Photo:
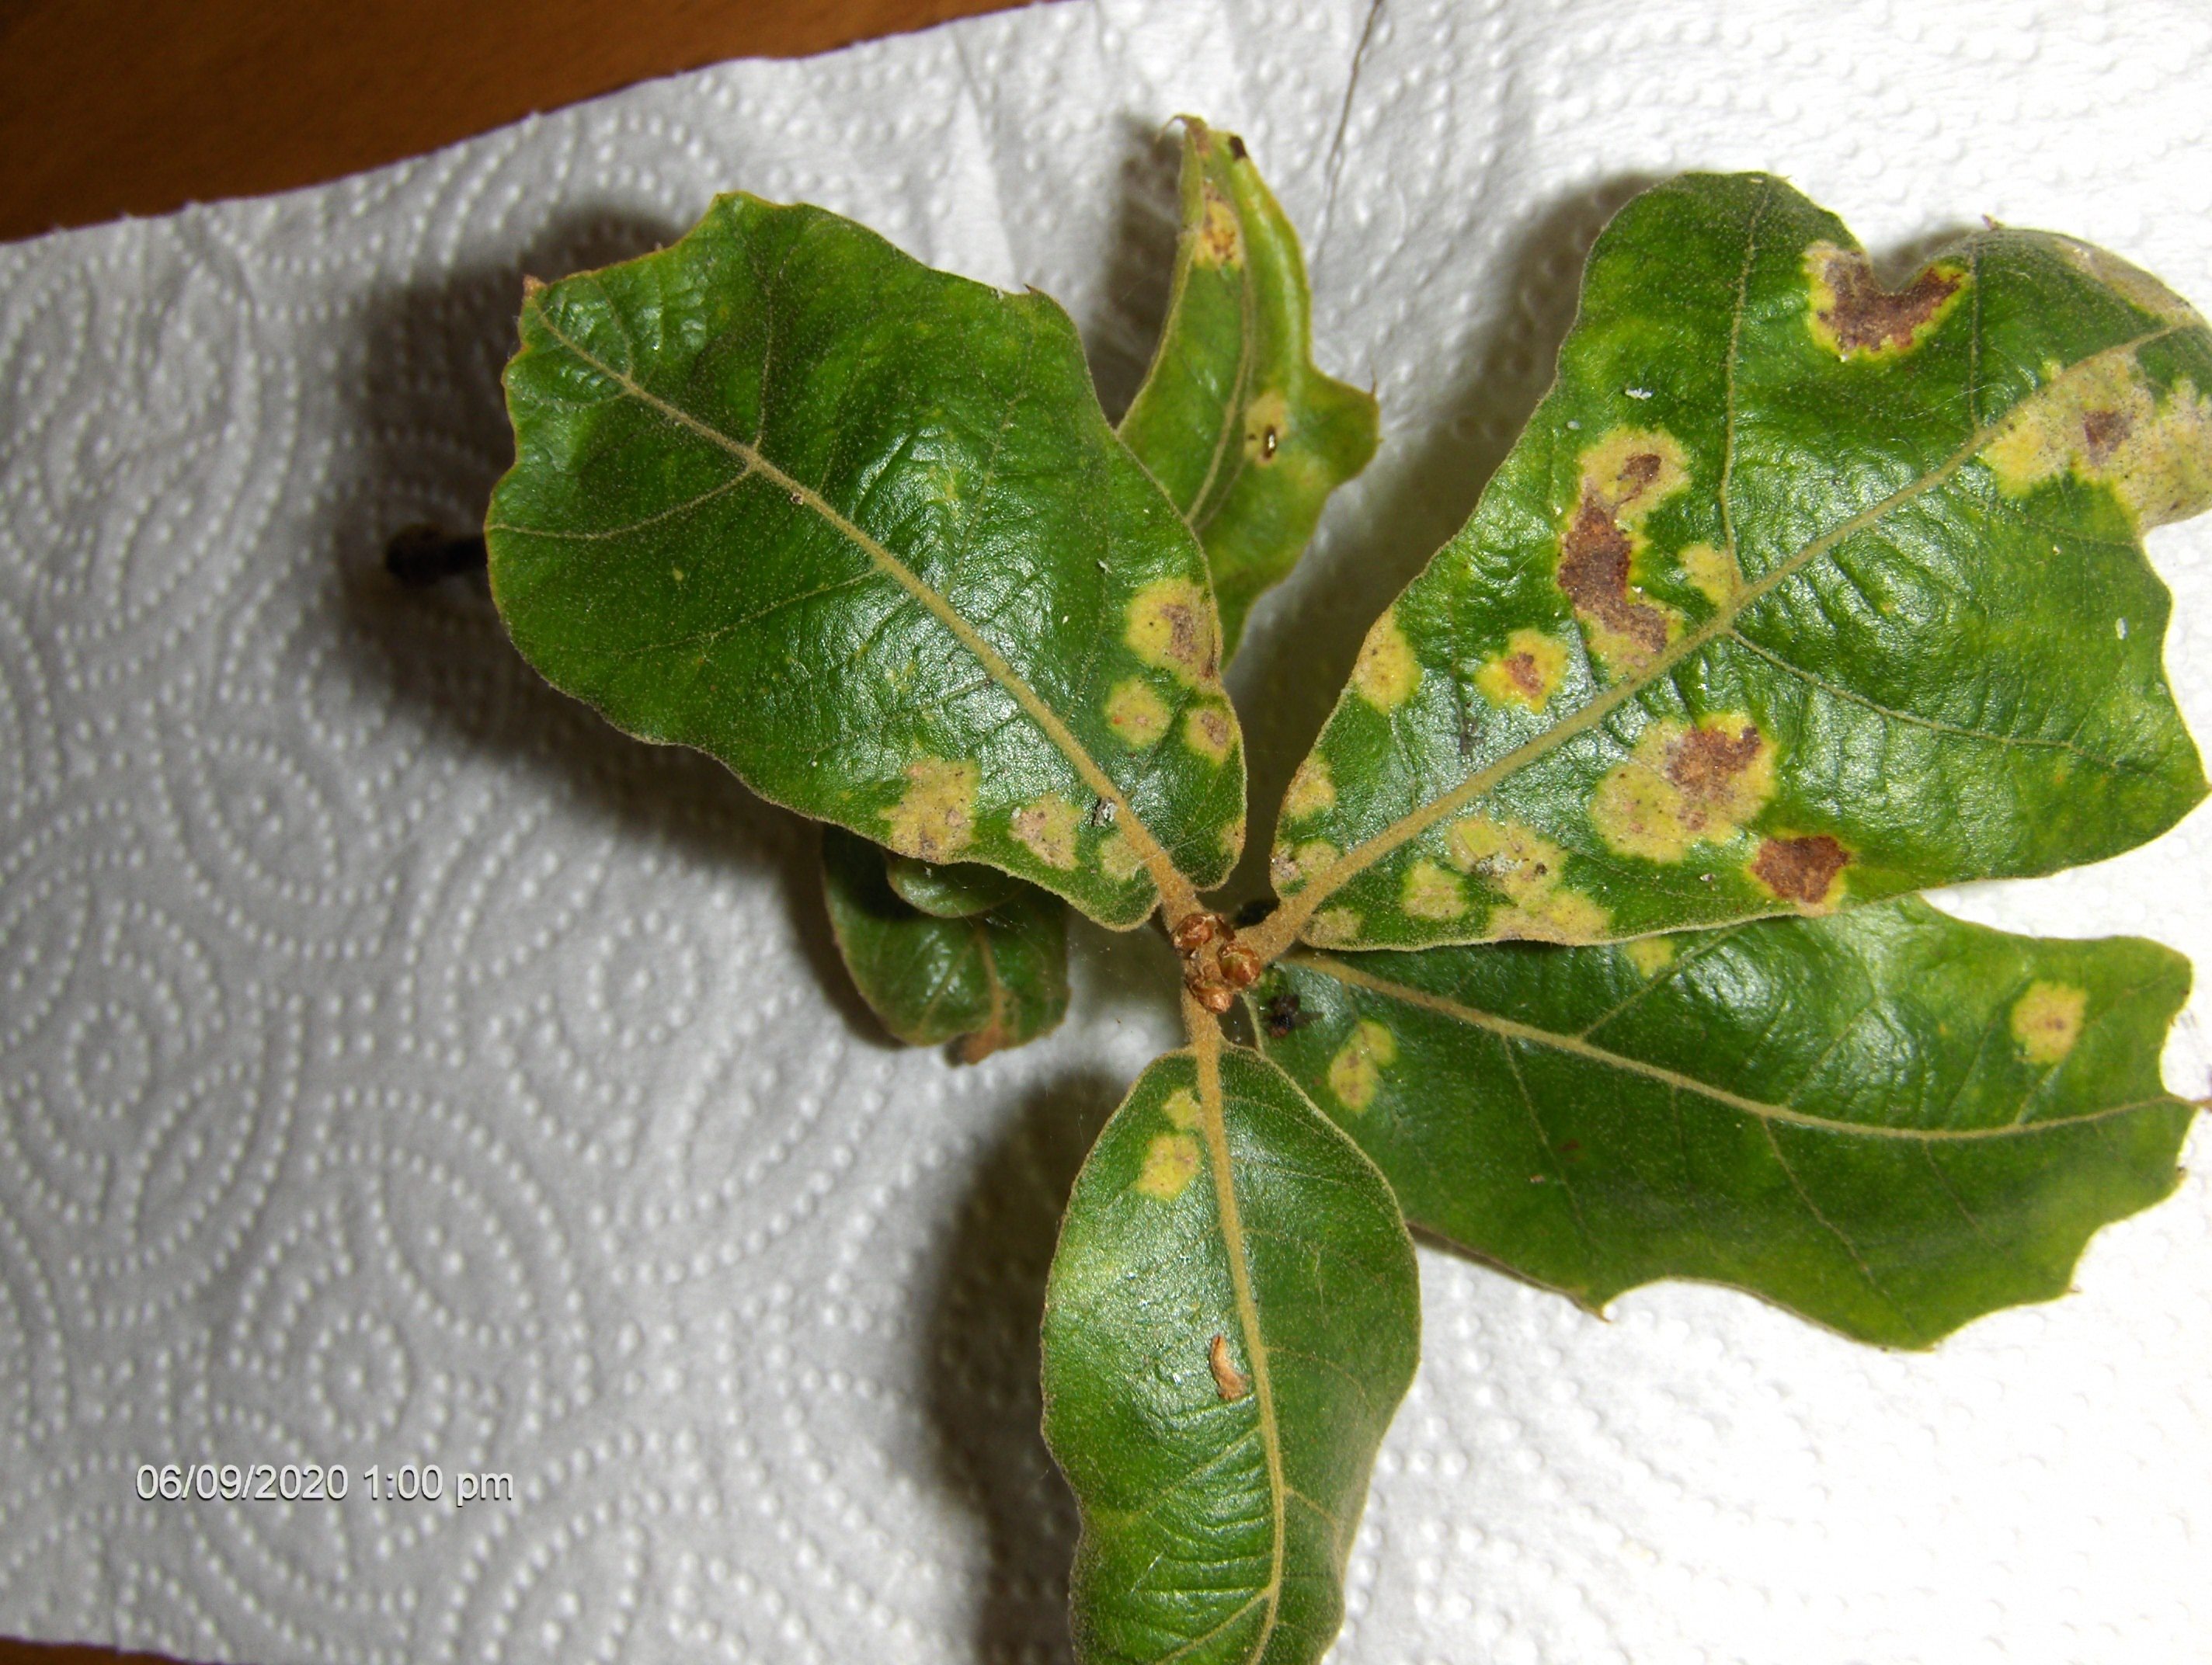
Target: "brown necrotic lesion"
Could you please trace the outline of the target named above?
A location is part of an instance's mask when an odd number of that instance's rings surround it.
[[[1966,268],[1952,261],[1931,264],[1900,290],[1884,289],[1863,252],[1817,241],[1806,250],[1804,263],[1811,295],[1810,319],[1814,336],[1830,350],[1844,357],[1904,353],[1919,343],[1945,316],[1968,282]]]

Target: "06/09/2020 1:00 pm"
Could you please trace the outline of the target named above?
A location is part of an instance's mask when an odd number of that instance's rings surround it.
[[[192,1465],[141,1463],[135,1472],[136,1492],[141,1501],[339,1502],[353,1494],[353,1480],[343,1464],[202,1463]],[[512,1502],[514,1498],[514,1478],[508,1474],[458,1471],[449,1478],[440,1465],[407,1462],[392,1468],[369,1464],[359,1469],[362,1495],[371,1501],[439,1502],[449,1497],[456,1510],[477,1502]]]

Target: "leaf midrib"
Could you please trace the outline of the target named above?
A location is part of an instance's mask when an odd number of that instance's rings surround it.
[[[1811,540],[1755,580],[1745,585],[1697,629],[1685,634],[1641,675],[1615,684],[1558,723],[1508,752],[1452,789],[1424,804],[1340,855],[1285,902],[1274,920],[1268,921],[1268,941],[1286,946],[1321,905],[1358,874],[1434,824],[1480,799],[1516,773],[1601,723],[1614,711],[1665,678],[1674,668],[1733,630],[1738,619],[1765,596],[1844,542],[1942,485],[1991,442],[2017,410],[2106,360],[2136,353],[2185,327],[2177,321],[2078,359],[1997,416],[1981,425],[1939,466]]]
[[[1711,1100],[1772,1124],[1790,1125],[1838,1136],[1874,1139],[1922,1145],[1974,1142],[2032,1136],[2062,1128],[2091,1125],[2157,1107],[2185,1105],[2187,1102],[2168,1094],[2068,1116],[1973,1128],[1917,1128],[1845,1121],[1753,1098],[1674,1070],[1601,1047],[1583,1037],[1510,1018],[1370,973],[1333,956],[1302,951],[1290,957],[1291,963],[1312,969],[1342,983],[1439,1015],[1508,1040],[1542,1047]]]
[[[1052,708],[946,599],[890,550],[846,517],[817,491],[781,470],[754,446],[733,437],[646,387],[627,373],[595,355],[549,320],[544,300],[533,297],[534,322],[565,351],[647,409],[727,452],[743,465],[745,475],[757,473],[815,513],[864,553],[936,617],[1066,757],[1091,791],[1114,806],[1115,822],[1130,837],[1162,900],[1177,915],[1195,910],[1195,890],[1119,788]]]
[[[1221,1079],[1222,1038],[1218,1026],[1186,993],[1184,1000],[1197,1071],[1202,1124],[1238,1322],[1244,1343],[1268,1480],[1272,1527],[1269,1578],[1261,1592],[1267,1602],[1266,1617],[1258,1638],[1247,1657],[1247,1665],[1263,1658],[1279,1619],[1285,1571],[1287,1485],[1273,1389],[1270,1360],[1252,1287],[1226,1133],[1224,1097]]]

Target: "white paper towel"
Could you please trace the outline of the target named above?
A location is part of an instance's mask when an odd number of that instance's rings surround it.
[[[1638,183],[1686,167],[1777,168],[1897,254],[1989,216],[2092,237],[2212,303],[2212,21],[2188,0],[1952,4],[1117,0],[1013,13],[802,64],[738,64],[641,88],[331,187],[0,248],[0,1632],[119,1643],[209,1661],[1012,1661],[1061,1657],[1072,1511],[1037,1437],[1034,1328],[1060,1200],[1091,1134],[1127,1079],[1173,1036],[1164,949],[1079,933],[1077,1015],[1051,1042],[968,1071],[880,1043],[834,968],[805,832],[701,759],[633,744],[542,686],[507,647],[480,592],[396,593],[378,569],[381,539],[410,520],[469,525],[510,452],[496,386],[524,272],[550,276],[670,239],[722,187],[813,200],[866,220],[928,261],[1062,297],[1085,329],[1109,405],[1133,389],[1165,297],[1176,111],[1241,130],[1310,241],[1322,362],[1381,392],[1386,445],[1281,597],[1261,607],[1240,669],[1260,802],[1272,802],[1346,672],[1362,625],[1462,517],[1543,386],[1589,238]],[[2196,1178],[2170,1203],[2099,1238],[2069,1300],[1983,1322],[1924,1358],[1863,1350],[1728,1291],[1674,1285],[1628,1296],[1608,1324],[1458,1259],[1423,1252],[1427,1358],[1386,1449],[1352,1572],[1346,1664],[2203,1661],[2212,1495],[2212,1194]],[[2057,933],[2146,930],[2212,963],[2211,818],[2065,880],[1981,890],[1976,916]],[[138,1462],[343,1462],[344,1504],[141,1504]],[[2169,658],[2197,732],[2212,737],[2212,526],[2153,538],[2179,603]],[[442,1504],[368,1501],[363,1469],[439,1462]],[[512,1474],[515,1501],[452,1507],[461,1472]],[[2206,1090],[2185,1038],[2169,1064],[2177,1088]]]

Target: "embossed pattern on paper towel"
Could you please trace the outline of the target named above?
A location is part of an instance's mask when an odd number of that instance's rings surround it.
[[[207,1660],[1006,1660],[1060,1657],[1071,1515],[1036,1436],[1034,1322],[1059,1204],[1091,1130],[1171,1028],[1157,944],[1083,936],[1076,1018],[1049,1043],[967,1073],[875,1042],[827,957],[806,833],[698,759],[628,744],[520,668],[477,590],[395,593],[376,568],[381,537],[412,520],[467,525],[507,455],[496,389],[520,281],[635,252],[679,231],[718,187],[824,202],[931,259],[1068,302],[1113,403],[1134,386],[1163,300],[1171,228],[1160,120],[1188,107],[1245,132],[1310,238],[1322,362],[1382,395],[1387,443],[1291,585],[1258,610],[1240,672],[1261,802],[1304,746],[1374,610],[1462,516],[1544,381],[1587,240],[1637,180],[1685,166],[1778,167],[1893,250],[1983,213],[2087,234],[2212,300],[2211,26],[2185,4],[1648,6],[1116,1],[991,18],[805,64],[734,65],[642,88],[334,187],[0,249],[0,1632],[111,1641]],[[2097,1243],[2071,1301],[1982,1323],[1929,1358],[1861,1351],[1717,1290],[1644,1291],[1606,1324],[1458,1260],[1424,1253],[1428,1359],[1389,1443],[1353,1567],[1346,1662],[2188,1660],[2203,1631],[2191,1559],[2212,1526],[2205,1334],[2212,1332],[2212,1202],[2200,1181]],[[1967,899],[1976,915],[2032,929],[2150,931],[2212,963],[2211,825],[2204,816],[2106,868]],[[513,1505],[140,1504],[137,1462],[412,1460],[516,1475]],[[2212,734],[2212,534],[2198,525],[2153,540],[2179,598],[2171,663],[2196,726]],[[2174,1085],[2202,1091],[2203,1051],[2184,1040]]]

